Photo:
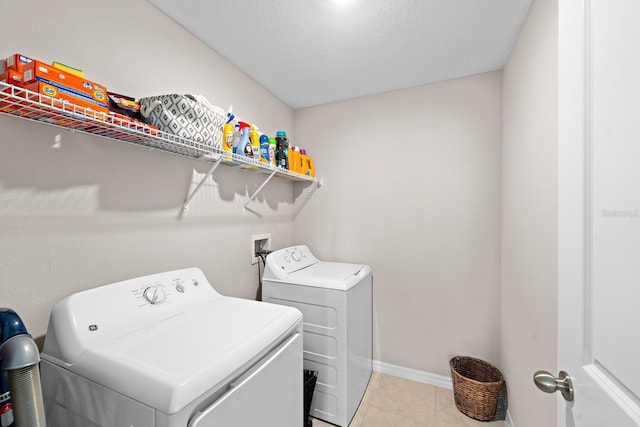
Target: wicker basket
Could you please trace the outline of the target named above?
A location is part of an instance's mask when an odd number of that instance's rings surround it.
[[[502,373],[496,368],[490,364],[481,360],[464,356],[456,356],[449,361],[453,383],[455,403],[458,409],[467,416],[482,421],[487,421],[495,419],[499,396],[504,382]]]

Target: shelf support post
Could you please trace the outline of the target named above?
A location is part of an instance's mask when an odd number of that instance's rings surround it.
[[[204,183],[220,164],[223,158],[223,155],[220,156],[215,163],[214,163],[206,174],[200,182],[196,187],[189,195],[185,201],[183,207],[184,211],[188,211],[188,205],[189,203]]]
[[[266,185],[272,178],[276,174],[277,170],[278,169],[274,169],[268,177],[253,194],[253,195],[250,196],[249,200],[245,203],[244,208],[246,209],[249,204],[262,190]]]

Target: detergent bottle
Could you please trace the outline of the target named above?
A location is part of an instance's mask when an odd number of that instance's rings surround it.
[[[241,137],[240,128],[238,123],[237,122],[234,126],[233,139],[232,149],[232,153],[237,153]]]
[[[296,146],[292,146],[289,151],[290,156],[289,157],[289,170],[293,172],[302,173],[302,161],[300,148]]]
[[[258,161],[260,158],[260,136],[256,127],[252,123],[248,123],[250,127],[250,138],[253,155],[252,153],[252,157]]]
[[[232,123],[228,122],[223,125],[222,149],[226,159],[231,158],[231,154],[233,151],[234,127]]]
[[[235,117],[232,113],[233,106],[230,106],[227,115],[227,122],[223,125],[222,148],[223,152],[225,155],[225,159],[230,159],[233,151],[234,141],[234,132],[235,130],[233,122]]]
[[[277,131],[276,136],[276,162],[278,167],[285,169],[289,169],[289,143],[285,131]]]
[[[251,128],[250,125],[244,122],[239,122],[240,134],[240,140],[235,152],[236,155],[246,157],[253,158],[253,151],[250,138],[250,132]]]
[[[306,154],[306,150],[302,149],[300,152],[301,156],[301,164],[302,164],[300,173],[313,177],[315,177],[315,168],[314,163],[312,158]]]
[[[269,137],[266,135],[262,134],[259,139],[260,141],[260,162],[262,163],[269,164],[270,162],[270,146]]]
[[[269,139],[269,165],[274,167],[277,166],[276,159],[276,150],[277,144],[275,138],[271,137]]]

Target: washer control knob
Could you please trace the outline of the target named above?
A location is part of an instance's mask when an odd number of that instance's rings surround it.
[[[166,300],[166,294],[164,290],[160,286],[154,285],[156,286],[150,286],[145,289],[143,293],[143,296],[146,301],[153,305],[160,304]]]
[[[291,256],[294,261],[299,262],[300,260],[299,256],[294,251]]]
[[[284,255],[284,258],[285,262],[289,263],[291,261],[289,256],[288,255]]]

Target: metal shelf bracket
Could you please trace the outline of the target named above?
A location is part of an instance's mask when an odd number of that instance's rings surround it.
[[[278,169],[274,169],[267,178],[254,193],[250,196],[249,200],[245,203],[244,208],[245,209],[247,209],[247,207],[252,200],[259,194],[266,185],[275,175]]]
[[[185,212],[188,211],[188,205],[189,203],[201,187],[205,181],[210,177],[215,170],[220,164],[224,156],[220,156],[217,160],[211,167],[193,191],[189,195],[185,201],[183,205],[183,209]]]

